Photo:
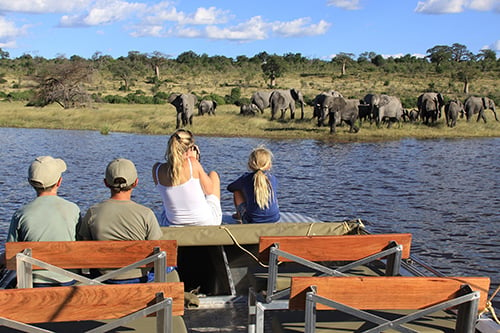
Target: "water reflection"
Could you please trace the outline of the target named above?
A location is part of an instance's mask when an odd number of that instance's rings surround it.
[[[448,274],[481,274],[490,275],[494,284],[499,283],[500,211],[499,158],[500,138],[465,140],[406,140],[378,143],[329,143],[311,140],[271,140],[247,138],[225,138],[201,137],[197,138],[202,153],[202,161],[207,170],[215,169],[221,174],[223,210],[232,211],[231,194],[225,190],[226,186],[246,169],[246,161],[251,148],[264,143],[275,155],[274,171],[280,182],[279,197],[281,209],[315,216],[323,220],[338,220],[360,218],[368,221],[372,230],[378,232],[411,232],[414,238],[414,251]],[[2,192],[0,208],[0,238],[3,244],[12,213],[22,204],[35,196],[26,179],[28,165],[37,155],[50,155],[65,158],[69,169],[64,175],[61,195],[77,203],[84,213],[91,204],[107,198],[108,192],[102,183],[105,165],[114,157],[127,157],[135,162],[139,172],[139,186],[134,193],[134,199],[158,212],[162,202],[155,191],[151,177],[151,166],[157,161],[163,160],[167,137],[113,133],[104,137],[97,132],[1,128],[0,133],[0,163]]]

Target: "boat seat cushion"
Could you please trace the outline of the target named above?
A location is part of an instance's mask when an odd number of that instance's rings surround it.
[[[339,333],[364,331],[376,325],[368,323],[353,316],[334,310],[325,310],[323,311],[317,311],[316,330],[317,333],[327,332],[332,333],[338,332]],[[443,332],[450,333],[455,332],[456,315],[443,311],[439,311],[404,325],[419,332]],[[279,333],[304,332],[304,311],[286,311],[273,311],[272,326],[272,332]],[[367,312],[392,320],[404,315],[408,314],[415,311],[409,310],[400,310],[378,311],[373,310]],[[386,332],[398,332],[395,330],[387,330]]]

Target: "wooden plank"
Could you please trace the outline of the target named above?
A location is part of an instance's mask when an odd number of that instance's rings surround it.
[[[173,298],[173,315],[183,315],[184,309],[184,285],[180,282],[173,283],[155,283],[112,285],[97,285],[19,289],[8,289],[0,290],[0,316],[9,319],[27,323],[114,319],[122,317],[136,311],[140,310],[153,303],[156,293],[163,292],[165,298],[169,297]]]
[[[467,284],[474,290],[480,291],[479,310],[485,309],[490,282],[489,277],[400,277],[293,277],[291,287],[290,309],[305,309],[305,295],[311,285],[316,286],[319,295],[359,309],[375,309],[379,310],[396,309],[421,309],[453,298],[462,285]],[[318,305],[318,309],[329,309],[322,305]]]
[[[56,266],[67,269],[74,268],[120,268],[141,260],[152,254],[154,247],[158,247],[167,253],[167,266],[177,266],[177,242],[174,240],[148,240],[146,241],[58,241],[36,242],[8,242],[5,246],[6,263],[7,269],[16,270],[16,254],[27,248],[31,248],[33,257]]]
[[[284,236],[260,237],[259,248],[260,259],[265,260],[269,258],[269,249],[274,243],[278,243],[280,249],[311,261],[351,261],[360,259],[379,252],[387,247],[392,240],[403,246],[402,258],[409,258],[410,254],[411,240],[411,234],[406,233],[400,234],[385,234],[363,235],[323,236]],[[279,261],[290,261],[280,257]]]

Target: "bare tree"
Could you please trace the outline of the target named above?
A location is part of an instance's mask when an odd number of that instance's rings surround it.
[[[54,103],[58,104],[65,109],[87,105],[91,99],[84,86],[85,83],[90,83],[92,78],[92,70],[88,62],[82,61],[66,61],[55,64],[53,63],[44,66],[33,79],[39,84],[35,96],[35,100],[30,104],[40,106],[45,106]]]

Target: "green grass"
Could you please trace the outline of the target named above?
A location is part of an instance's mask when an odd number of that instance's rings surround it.
[[[283,120],[270,121],[270,110],[266,110],[263,115],[259,114],[253,117],[240,116],[238,107],[231,105],[223,105],[217,108],[216,116],[194,116],[192,126],[188,126],[196,135],[234,137],[255,137],[285,139],[314,139],[343,142],[360,142],[394,140],[405,138],[427,139],[456,138],[500,137],[500,122],[496,122],[490,110],[486,112],[488,123],[472,121],[468,123],[460,118],[455,128],[447,128],[442,117],[434,126],[428,126],[418,123],[404,123],[387,128],[364,123],[358,134],[348,133],[348,126],[338,127],[336,134],[330,135],[328,127],[316,127],[316,121],[312,119],[312,107],[305,107],[305,119],[290,120],[288,112]],[[121,132],[151,134],[170,134],[175,130],[176,112],[172,105],[134,105],[94,104],[91,108],[66,110],[54,104],[44,108],[25,107],[23,103],[13,102],[0,102],[0,127],[94,130],[104,134],[112,132]]]

